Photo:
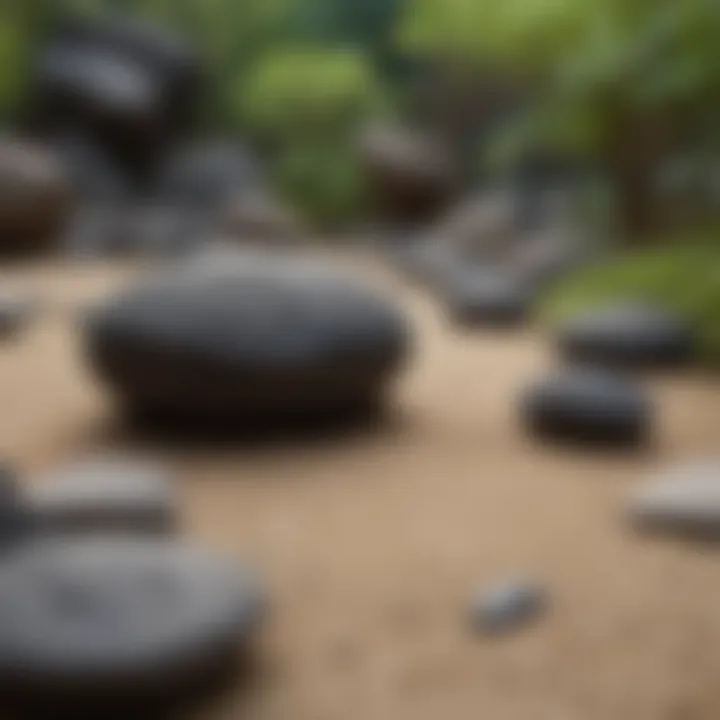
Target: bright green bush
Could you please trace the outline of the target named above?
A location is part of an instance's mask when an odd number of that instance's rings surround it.
[[[242,78],[238,95],[242,113],[250,127],[260,134],[280,140],[308,136],[317,138],[345,133],[368,114],[378,99],[378,89],[371,64],[361,52],[348,49],[301,48],[274,50],[259,60],[248,76]]]
[[[691,322],[696,332],[697,356],[701,363],[720,369],[720,246],[716,244],[687,247],[671,247],[629,254],[580,272],[555,288],[542,301],[540,311],[542,319],[553,323],[575,312],[597,304],[617,299],[636,298],[650,300],[677,313]]]
[[[354,220],[364,207],[363,183],[358,160],[352,148],[356,127],[380,106],[381,93],[370,62],[363,53],[345,48],[287,48],[270,53],[262,58],[242,81],[238,95],[243,123],[258,138],[270,147],[276,182],[286,196],[312,222],[321,227],[339,227]]]

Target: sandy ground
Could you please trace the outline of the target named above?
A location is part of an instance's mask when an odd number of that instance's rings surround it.
[[[539,334],[455,333],[430,299],[388,280],[410,311],[419,335],[416,357],[398,385],[389,421],[362,433],[310,442],[214,449],[161,446],[145,447],[178,467],[188,537],[253,563],[267,577],[275,610],[259,649],[260,669],[252,683],[203,716],[212,720],[478,720],[691,720],[720,717],[720,549],[635,537],[623,523],[622,502],[630,488],[654,470],[678,460],[720,452],[720,380],[688,375],[647,381],[658,404],[655,447],[638,454],[609,455],[538,446],[522,435],[514,403],[522,386],[554,361]],[[53,302],[50,311],[19,343],[0,347],[0,451],[33,481],[39,472],[83,450],[120,442],[112,407],[84,370],[71,320],[77,307],[126,280],[126,270],[41,268],[7,273],[2,286],[34,286]],[[520,573],[542,579],[552,594],[552,611],[542,622],[512,637],[488,642],[467,631],[466,608],[477,586]]]

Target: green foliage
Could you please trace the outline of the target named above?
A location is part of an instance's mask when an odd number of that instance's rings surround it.
[[[284,196],[294,203],[311,223],[324,229],[338,229],[358,218],[364,208],[365,194],[362,172],[352,149],[343,145],[302,143],[288,148],[279,156],[275,171],[277,184]]]
[[[714,107],[715,89],[720,81],[720,5],[714,0],[504,0],[498,3],[491,0],[410,0],[399,34],[401,45],[410,52],[429,55],[445,63],[496,71],[530,84],[539,101],[520,127],[513,128],[513,143],[519,149],[521,136],[533,144],[546,138],[551,146],[561,145],[565,140],[572,151],[602,152],[628,122],[645,120],[653,114],[671,115],[674,126],[696,120],[698,108]]]
[[[243,124],[273,148],[275,156],[275,176],[285,195],[301,209],[309,219],[319,225],[336,227],[357,217],[364,205],[364,194],[359,162],[352,149],[355,127],[380,105],[381,95],[371,64],[363,53],[345,48],[329,49],[304,47],[273,51],[261,59],[247,78],[243,77],[238,95]]]
[[[345,132],[367,115],[377,98],[377,87],[371,66],[362,52],[340,49],[299,48],[273,51],[259,61],[247,78],[242,78],[240,91],[241,113],[247,120],[250,127],[263,134],[276,138],[299,137],[325,137]]]
[[[552,290],[540,305],[541,317],[551,322],[555,322],[575,312],[597,304],[618,299],[646,299],[672,310],[690,321],[696,332],[698,360],[707,365],[720,369],[720,247],[717,242],[707,244],[664,248],[626,255],[599,266],[582,271]]]

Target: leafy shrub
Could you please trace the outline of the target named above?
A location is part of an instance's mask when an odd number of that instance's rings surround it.
[[[344,133],[367,115],[377,98],[377,86],[371,65],[361,52],[348,49],[329,49],[301,48],[274,51],[262,58],[246,78],[242,78],[239,99],[242,104],[241,111],[248,123],[256,132],[282,140],[301,136],[319,138],[329,133],[335,135]]]
[[[631,298],[647,299],[671,310],[690,321],[696,332],[698,360],[704,364],[720,369],[720,247],[716,244],[671,247],[628,254],[603,264],[580,272],[555,288],[542,301],[540,312],[544,319],[555,322],[577,311],[608,301]]]
[[[358,161],[351,147],[333,144],[328,146],[304,143],[289,147],[279,156],[275,170],[276,182],[282,194],[294,203],[311,223],[323,229],[336,229],[348,224],[359,217],[364,207],[365,195],[363,178]]]
[[[352,148],[356,126],[380,105],[381,94],[371,64],[363,53],[349,49],[287,48],[266,55],[250,72],[239,94],[244,125],[271,148],[276,181],[286,197],[316,225],[336,227],[354,220],[363,208],[364,193],[359,163]]]

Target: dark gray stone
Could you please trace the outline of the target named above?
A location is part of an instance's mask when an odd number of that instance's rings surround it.
[[[514,580],[497,586],[481,590],[474,601],[471,612],[471,622],[476,631],[488,635],[497,635],[513,631],[535,619],[547,609],[547,597],[543,588],[531,581]]]
[[[651,406],[643,391],[620,375],[599,369],[570,368],[533,385],[523,396],[522,410],[524,419],[529,429],[541,437],[616,445],[632,445],[648,439],[651,421]]]
[[[256,423],[263,420],[311,418],[374,408],[408,353],[408,331],[403,315],[389,302],[349,276],[300,260],[256,255],[252,260],[240,257],[234,262],[190,263],[157,276],[111,300],[92,314],[87,327],[87,348],[93,367],[130,409],[144,418],[160,418],[223,424],[233,421]]]
[[[257,163],[248,150],[240,144],[220,141],[211,141],[186,148],[171,157],[163,171],[160,183],[160,196],[167,203],[212,214],[222,213],[238,195],[247,190],[261,185],[262,181]]]
[[[173,532],[178,524],[178,513],[168,474],[164,468],[151,463],[118,457],[89,458],[49,474],[28,496],[28,504],[37,531],[43,534],[78,534],[120,532],[132,534],[165,535]]]
[[[137,717],[136,712],[157,710],[230,671],[238,653],[247,651],[262,618],[265,599],[255,580],[227,559],[187,546],[159,541],[114,538],[99,540],[52,540],[29,543],[5,560],[0,580],[0,705],[49,712],[42,717]]]
[[[559,329],[559,343],[562,354],[572,360],[602,365],[636,368],[673,366],[686,362],[692,357],[694,346],[693,334],[689,325],[672,313],[646,303],[626,302],[593,309],[573,317]]]

